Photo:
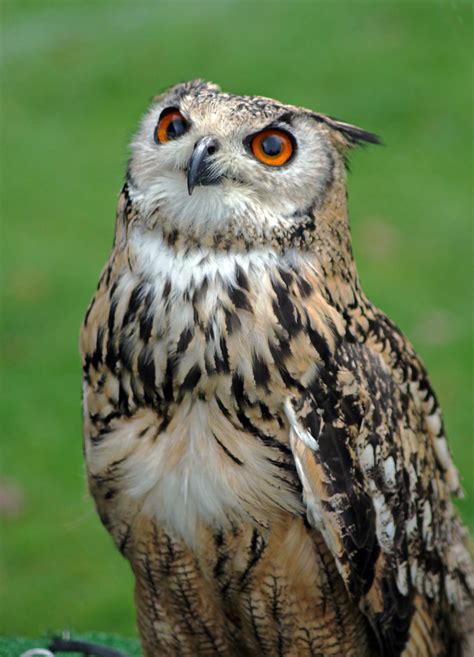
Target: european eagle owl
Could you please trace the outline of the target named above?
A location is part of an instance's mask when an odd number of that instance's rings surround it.
[[[319,113],[262,97],[225,94],[216,85],[199,80],[180,84],[155,98],[132,143],[130,160],[118,207],[114,245],[85,318],[81,334],[85,452],[89,485],[101,519],[134,572],[138,624],[145,656],[276,656],[415,657],[467,655],[472,624],[473,574],[464,530],[449,497],[459,492],[458,476],[446,443],[440,409],[422,364],[408,340],[362,292],[352,254],[346,204],[346,163],[348,150],[360,143],[378,143],[376,135]]]

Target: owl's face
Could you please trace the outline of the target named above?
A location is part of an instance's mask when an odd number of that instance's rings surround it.
[[[344,139],[339,138],[329,119],[306,110],[261,97],[244,97],[223,93],[213,84],[195,81],[176,86],[158,98],[145,116],[133,144],[130,171],[134,200],[145,218],[157,216],[171,228],[203,234],[215,231],[224,232],[232,224],[236,230],[252,224],[259,233],[276,226],[289,226],[310,209],[317,207],[334,177],[334,169],[343,162]]]

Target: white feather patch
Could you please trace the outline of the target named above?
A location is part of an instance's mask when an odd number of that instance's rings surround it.
[[[306,446],[313,450],[318,450],[318,445],[311,433],[303,429],[300,424],[299,424],[293,407],[290,398],[287,398],[284,403],[284,407],[285,413],[290,424],[291,431],[295,434],[297,438],[301,440]]]
[[[244,432],[239,432],[225,417],[216,404],[193,400],[190,395],[183,401],[164,432],[155,435],[159,420],[152,410],[141,409],[134,417],[120,419],[99,444],[89,446],[87,453],[88,468],[93,475],[105,472],[110,463],[120,461],[121,494],[142,501],[142,513],[155,518],[160,526],[165,526],[193,547],[196,543],[199,524],[226,527],[231,519],[261,517],[264,523],[276,512],[301,513],[301,501],[291,488],[282,486],[279,468],[268,459],[268,448]]]

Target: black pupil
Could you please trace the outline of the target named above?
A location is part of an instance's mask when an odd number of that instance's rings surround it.
[[[168,125],[167,131],[167,135],[169,139],[174,139],[181,136],[186,130],[186,124],[183,118],[179,116],[174,117]]]
[[[283,147],[283,143],[281,137],[274,135],[270,135],[263,140],[261,144],[261,148],[266,155],[270,157],[279,155],[281,152]]]

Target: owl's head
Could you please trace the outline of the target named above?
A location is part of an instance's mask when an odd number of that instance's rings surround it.
[[[375,135],[321,114],[263,97],[241,96],[224,93],[214,84],[198,80],[177,85],[155,99],[143,120],[133,143],[128,178],[133,202],[148,229],[158,226],[163,230],[188,234],[198,241],[209,241],[215,244],[221,239],[264,243],[276,239],[284,239],[301,228],[305,220],[317,213],[334,184],[345,185],[345,155],[348,148],[362,142],[379,143]]]

